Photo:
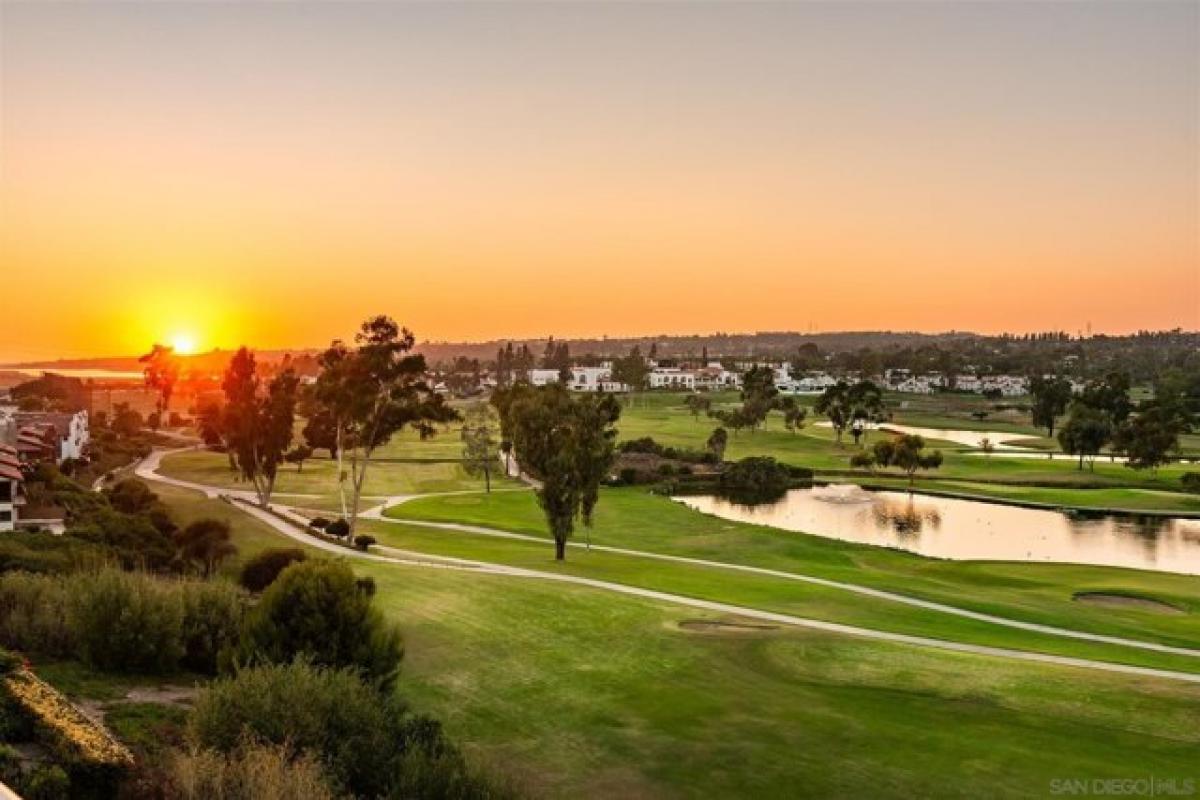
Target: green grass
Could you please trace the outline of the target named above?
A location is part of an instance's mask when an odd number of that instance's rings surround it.
[[[221,565],[221,572],[230,575],[236,574],[245,561],[266,549],[284,546],[282,537],[268,525],[223,501],[206,497],[202,493],[157,482],[149,483],[151,488],[170,509],[174,520],[181,528],[200,518],[213,518],[225,521],[231,526],[233,537],[238,551]]]
[[[639,489],[603,489],[596,513],[593,543],[802,573],[882,589],[1007,617],[1082,630],[1200,648],[1200,579],[1185,575],[1082,565],[936,560],[909,553],[734,522],[707,515]],[[466,522],[548,538],[545,522],[531,492],[421,498],[388,511],[393,518]],[[1148,615],[1140,611],[1091,608],[1072,600],[1074,592],[1094,590],[1099,587],[1147,593],[1188,610],[1188,614],[1169,617]],[[905,614],[893,603],[882,609],[891,621]],[[720,588],[733,578],[722,572],[711,581]],[[651,560],[646,567],[650,574],[664,566]],[[847,602],[855,607],[864,601],[848,595]],[[581,558],[573,549],[567,559]]]
[[[504,774],[541,796],[714,797],[874,796],[1043,796],[1054,778],[1194,777],[1200,745],[1200,686],[936,651],[785,628],[751,633],[705,633],[680,630],[681,620],[714,616],[678,606],[557,583],[354,561],[355,571],[376,578],[376,604],[404,630],[407,656],[398,689],[417,710],[438,716],[476,764]],[[936,586],[946,581],[941,562],[803,537],[785,537],[699,515],[662,499],[623,489],[602,497],[596,537],[625,537],[625,544],[667,544],[751,551],[772,559],[791,559],[791,540],[831,570],[855,572],[878,556],[878,571]],[[1029,604],[1092,584],[1071,578],[1071,569],[1037,570],[1029,581],[1012,565],[980,565],[972,578],[982,592],[1000,593],[1007,585]],[[457,512],[472,508],[491,524],[540,526],[530,492],[439,498]],[[1082,571],[1132,591],[1149,579],[1156,591],[1174,588],[1177,601],[1197,606],[1195,582],[1118,570]],[[627,558],[599,565],[617,573],[642,568],[638,581],[722,583],[703,569],[657,576],[658,565],[636,566]],[[130,711],[127,735],[136,738],[160,722],[157,712]],[[532,542],[521,560],[550,562],[550,546]],[[431,532],[387,526],[406,547]],[[773,603],[775,582],[736,587]],[[682,512],[692,527],[681,535],[662,521]],[[442,535],[445,542],[496,544],[476,537]],[[577,550],[570,551],[569,569],[589,569]],[[1104,615],[1140,620],[1148,615],[1109,609]],[[759,541],[785,544],[784,552],[757,551]],[[259,535],[240,525],[236,536]]]
[[[473,760],[516,777],[532,789],[550,796],[733,797],[853,796],[881,798],[1045,795],[1053,778],[1193,777],[1200,748],[1200,687],[948,653],[788,629],[740,635],[680,631],[678,622],[703,615],[678,607],[558,584],[375,565],[355,567],[375,576],[378,604],[403,626],[408,654],[399,688],[417,709],[440,717]]]
[[[922,492],[968,497],[981,497],[1013,503],[1026,503],[1048,506],[1103,510],[1117,509],[1138,512],[1175,512],[1183,514],[1200,514],[1200,495],[1135,488],[1110,488],[1082,489],[1042,486],[1005,485],[988,483],[935,479],[921,480],[916,489]],[[903,489],[909,486],[905,479],[894,477],[876,479],[860,478],[859,482],[890,488]]]
[[[380,498],[401,494],[483,490],[483,480],[467,474],[460,462],[409,463],[379,462],[370,465],[363,489],[364,509]],[[275,495],[278,502],[328,510],[339,509],[336,462],[326,459],[315,459],[305,463],[301,471],[289,466],[281,469],[276,482]],[[236,490],[253,491],[252,485],[240,480],[237,474],[229,469],[227,458],[222,454],[200,451],[188,451],[165,456],[159,469],[162,474],[179,479]],[[503,477],[493,476],[493,487],[500,488],[520,485]]]

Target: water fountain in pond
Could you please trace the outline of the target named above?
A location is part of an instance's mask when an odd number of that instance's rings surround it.
[[[831,503],[846,504],[873,503],[874,499],[873,495],[856,484],[830,484],[826,485],[813,487],[812,492],[813,499]]]

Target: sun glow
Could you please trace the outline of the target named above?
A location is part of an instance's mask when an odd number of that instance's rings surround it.
[[[187,334],[179,334],[172,337],[171,342],[171,346],[176,354],[185,355],[189,355],[196,352],[196,341],[193,335]]]

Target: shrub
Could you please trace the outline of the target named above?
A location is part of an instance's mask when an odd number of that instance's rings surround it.
[[[761,502],[777,498],[787,491],[791,478],[789,469],[770,457],[747,457],[732,464],[720,475],[720,489],[738,502]]]
[[[225,800],[245,800],[301,798],[305,800],[333,800],[337,797],[317,758],[309,753],[295,754],[289,747],[282,745],[256,744],[247,740],[234,752],[226,754],[213,750],[193,748],[187,752],[176,752],[169,765],[170,796],[182,800],[209,800],[216,797]]]
[[[98,564],[103,558],[102,549],[69,536],[57,536],[44,531],[15,530],[0,536],[0,572],[67,572],[85,564]]]
[[[320,517],[315,517],[309,522],[309,526],[315,529],[324,530],[329,526],[330,520]]]
[[[106,569],[99,572],[73,577],[67,601],[67,616],[80,658],[94,666],[108,670],[160,672],[174,670],[183,654],[182,633],[184,606],[180,591],[168,583],[157,581],[149,575]]]
[[[216,674],[221,652],[237,645],[247,604],[245,595],[235,586],[223,581],[186,581],[180,583],[183,605],[181,632],[183,654],[180,665],[199,672]]]
[[[103,508],[91,513],[77,523],[73,523],[67,535],[103,547],[126,569],[141,567],[161,570],[171,566],[175,557],[175,547],[170,535],[156,527],[147,516],[119,512],[112,509]]]
[[[244,668],[231,678],[217,681],[199,697],[189,719],[188,738],[194,746],[228,754],[235,753],[248,736],[260,742],[311,752],[322,762],[332,779],[357,794],[373,797],[385,792],[390,779],[389,769],[400,735],[399,726],[403,710],[392,695],[375,692],[351,670],[322,669],[302,660],[294,663]]]
[[[97,778],[132,766],[133,760],[129,751],[104,728],[85,715],[56,690],[26,670],[6,675],[2,680],[3,690],[20,711],[31,720],[38,739],[58,755],[61,762],[72,768],[86,770]]]
[[[366,551],[371,545],[376,544],[376,539],[372,535],[358,535],[354,537],[354,544],[358,549]]]
[[[1193,493],[1200,493],[1200,473],[1196,472],[1186,472],[1181,477],[1181,482],[1184,490]]]
[[[60,766],[43,764],[36,767],[18,782],[23,797],[27,800],[58,800],[69,796],[70,786],[70,778]]]
[[[350,532],[350,527],[348,522],[343,519],[338,519],[328,524],[325,529],[325,533],[338,538],[342,538],[348,536]]]
[[[243,567],[240,578],[241,585],[251,592],[261,592],[274,582],[280,573],[292,564],[306,559],[305,553],[297,548],[278,548],[265,550],[247,561]]]
[[[76,643],[67,615],[67,583],[60,578],[22,573],[10,573],[0,576],[0,643],[24,651],[59,657],[74,655]]]
[[[638,469],[631,467],[624,467],[619,472],[619,476],[621,483],[628,485],[635,485],[638,480]]]
[[[287,663],[302,655],[321,666],[358,668],[369,679],[390,685],[398,670],[403,651],[398,630],[384,621],[378,610],[371,607],[371,597],[357,586],[353,572],[345,564],[326,560],[307,560],[287,568],[264,593],[259,603],[248,616],[242,634],[239,654],[245,662]]]

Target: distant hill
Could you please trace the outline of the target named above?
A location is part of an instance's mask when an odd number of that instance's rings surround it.
[[[0,365],[0,370],[41,370],[45,371],[91,369],[124,372],[140,372],[143,367],[136,356],[115,356],[83,359],[64,359],[6,364]],[[209,352],[180,356],[184,370],[220,372],[224,370],[235,351],[217,349]],[[311,349],[290,350],[262,350],[254,352],[259,361],[270,364],[279,362],[286,357],[299,358],[313,355],[319,351]]]

